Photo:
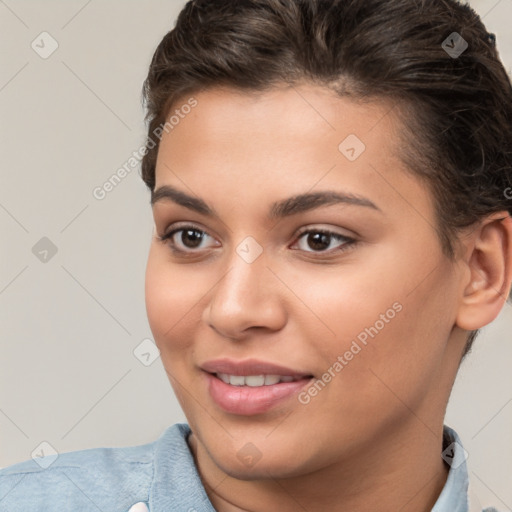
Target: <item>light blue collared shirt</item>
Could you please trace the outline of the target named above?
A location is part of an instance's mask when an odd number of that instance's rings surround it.
[[[0,512],[61,512],[65,510],[80,512],[95,510],[106,512],[215,512],[200,479],[192,454],[187,443],[190,427],[185,423],[177,423],[167,428],[157,440],[147,444],[129,447],[97,448],[61,453],[56,456],[47,455],[9,466],[0,470]],[[444,426],[443,458],[450,466],[448,478],[432,512],[465,512],[482,511],[481,505],[468,498],[468,474],[463,446],[454,430]],[[494,508],[487,508],[483,512],[498,512]]]

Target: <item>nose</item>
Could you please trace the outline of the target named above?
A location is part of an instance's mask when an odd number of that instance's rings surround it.
[[[203,312],[203,320],[219,334],[227,338],[238,340],[247,336],[254,329],[277,331],[285,325],[287,317],[283,294],[283,285],[271,270],[267,266],[267,260],[264,252],[250,264],[235,252],[229,262],[228,270],[213,289],[210,300]]]

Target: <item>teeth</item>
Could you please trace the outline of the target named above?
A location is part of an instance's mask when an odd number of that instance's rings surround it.
[[[229,376],[229,383],[232,385],[237,386],[241,386],[245,384],[245,380],[244,376]]]
[[[218,373],[215,375],[225,383],[228,384],[230,384],[230,380],[229,375],[222,373]]]
[[[241,386],[258,387],[266,385],[273,385],[282,382],[290,382],[298,379],[291,376],[266,375],[239,376],[224,374],[226,373],[216,373],[217,377],[227,384],[235,386]]]
[[[265,377],[264,375],[261,375],[257,376],[250,376],[242,377],[242,382],[245,378],[245,384],[248,386],[252,387],[256,387],[265,385]],[[233,377],[230,377],[230,383],[232,383]]]
[[[279,381],[280,383],[280,377],[277,375],[266,375],[264,379],[264,384],[267,385],[273,385],[278,383]]]

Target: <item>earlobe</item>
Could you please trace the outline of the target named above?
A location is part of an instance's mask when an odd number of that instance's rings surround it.
[[[466,264],[470,281],[465,283],[459,306],[456,323],[460,328],[470,331],[480,329],[494,320],[502,309],[509,295],[512,279],[512,218],[508,212],[504,211],[492,215],[483,220],[471,237],[472,243],[472,249]]]

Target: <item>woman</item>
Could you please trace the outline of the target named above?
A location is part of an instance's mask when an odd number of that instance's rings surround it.
[[[460,361],[467,355],[480,328],[495,320],[509,295],[512,279],[512,101],[510,81],[499,59],[493,39],[473,10],[453,0],[342,0],[246,0],[239,2],[201,0],[189,2],[156,50],[144,86],[149,134],[141,174],[149,189],[155,224],[146,273],[147,315],[168,376],[189,423],[170,426],[158,440],[144,446],[66,452],[44,470],[31,460],[0,471],[0,510],[52,510],[165,511],[353,511],[463,512],[483,509],[468,488],[466,454],[457,433],[442,423]]]

